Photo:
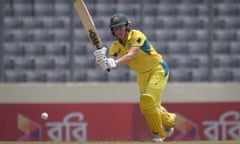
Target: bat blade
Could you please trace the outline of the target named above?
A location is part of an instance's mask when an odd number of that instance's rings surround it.
[[[74,5],[75,9],[77,12],[79,16],[86,33],[90,41],[95,48],[100,48],[102,45],[102,41],[98,33],[93,20],[88,10],[86,5],[83,0],[74,0]]]

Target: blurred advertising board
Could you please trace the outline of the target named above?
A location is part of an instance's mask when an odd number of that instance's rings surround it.
[[[139,109],[139,105],[136,103],[55,103],[44,104],[36,103],[17,104],[14,103],[10,104],[0,104],[0,112],[1,116],[0,125],[0,141],[133,141],[148,141],[151,137],[149,131]],[[208,103],[204,102],[194,103],[164,103],[164,105],[169,111],[177,113],[176,126],[173,136],[167,140],[181,141],[192,140],[240,140],[240,102],[228,102]],[[42,112],[46,112],[50,115],[47,120],[43,120],[40,116]]]

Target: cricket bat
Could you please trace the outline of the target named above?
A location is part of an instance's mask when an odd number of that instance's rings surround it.
[[[74,6],[79,16],[86,33],[90,41],[95,48],[101,48],[102,44],[102,41],[97,31],[93,20],[88,10],[86,5],[83,0],[74,0]]]
[[[74,6],[79,16],[84,28],[87,35],[90,41],[94,47],[98,49],[101,48],[102,44],[102,41],[97,31],[93,20],[88,10],[86,5],[83,0],[74,0]],[[107,69],[108,73],[110,70],[111,69]]]

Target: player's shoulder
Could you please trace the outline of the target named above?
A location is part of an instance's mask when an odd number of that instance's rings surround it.
[[[134,39],[142,38],[146,38],[145,34],[141,31],[136,29],[132,29],[130,32],[130,38],[132,39],[136,38]]]
[[[143,34],[143,32],[137,29],[131,29],[130,32],[136,34]]]

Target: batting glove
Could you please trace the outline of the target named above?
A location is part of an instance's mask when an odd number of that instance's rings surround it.
[[[108,67],[106,56],[105,58],[100,60],[98,64],[99,64],[101,68],[105,71],[109,71],[109,65]]]
[[[99,64],[105,59],[106,59],[106,54],[107,48],[105,47],[101,47],[103,48],[98,49],[93,52],[93,57],[94,55],[95,61],[98,65]]]
[[[106,62],[108,69],[109,70],[117,67],[118,60],[114,60],[113,58],[108,58],[107,57]]]

